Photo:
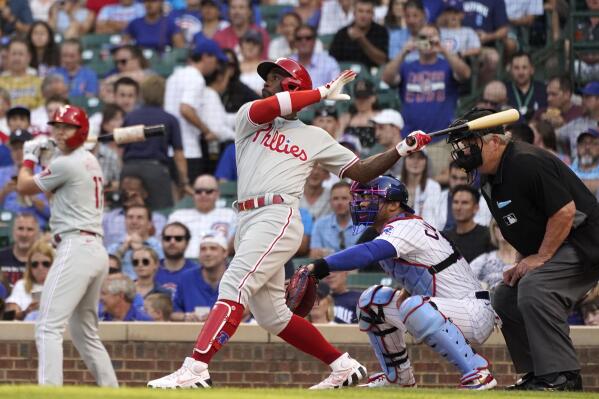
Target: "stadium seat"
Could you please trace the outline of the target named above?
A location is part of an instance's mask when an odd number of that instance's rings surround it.
[[[333,39],[335,34],[328,34],[324,35],[319,35],[318,38],[322,43],[325,50],[328,50]]]
[[[98,97],[76,96],[69,97],[69,102],[73,105],[75,105],[83,108],[87,111],[88,115],[92,115],[97,112],[101,111],[103,105],[101,101]]]
[[[173,209],[173,210],[184,209],[190,209],[194,208],[194,204],[193,199],[191,196],[187,195],[184,197],[176,203]]]
[[[262,19],[262,24],[264,28],[268,31],[269,35],[275,35],[278,23],[279,17],[281,13],[284,9],[290,8],[290,5],[260,5],[260,11]]]
[[[0,211],[0,247],[6,247],[12,243],[12,227],[14,222],[15,214],[9,211]]]
[[[220,196],[226,202],[225,206],[228,207],[232,206],[233,202],[237,200],[237,181],[226,181],[228,182],[223,182],[219,184]]]
[[[389,277],[383,273],[356,273],[354,274],[349,274],[347,281],[348,287],[355,289],[364,289],[370,286],[378,284],[382,284],[382,280]]]
[[[110,47],[118,45],[122,42],[122,37],[117,34],[88,34],[81,37],[81,41],[83,48],[88,49],[96,49]]]

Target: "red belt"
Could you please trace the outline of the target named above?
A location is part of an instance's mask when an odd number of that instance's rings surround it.
[[[280,195],[273,195],[271,203],[266,203],[266,196],[263,196],[251,198],[244,201],[237,201],[237,209],[240,211],[244,211],[259,208],[267,205],[274,204],[280,204],[284,203],[283,197]]]
[[[98,236],[98,234],[94,232],[83,230],[79,230],[79,234],[81,235]],[[56,243],[60,243],[62,240],[62,239],[59,234],[55,234],[54,236],[54,240]]]

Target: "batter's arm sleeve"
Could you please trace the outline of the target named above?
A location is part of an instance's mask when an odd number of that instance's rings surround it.
[[[386,259],[397,257],[397,252],[395,248],[392,244],[384,240],[376,239],[366,243],[356,245],[347,249],[326,257],[315,261],[315,265],[314,274],[320,279],[329,274],[329,271],[341,271],[358,269],[363,268],[374,262],[377,262]]]
[[[258,125],[268,123],[272,121],[277,117],[281,116],[285,116],[299,111],[305,107],[319,102],[322,97],[318,89],[293,92],[282,92],[270,97],[252,102],[249,110],[248,117],[251,122]]]

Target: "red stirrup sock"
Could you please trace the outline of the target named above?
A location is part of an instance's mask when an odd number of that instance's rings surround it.
[[[218,300],[212,309],[202,329],[199,334],[191,356],[196,360],[201,361],[208,364],[211,359],[230,338],[236,331],[240,323],[244,310],[244,306],[239,303],[228,300]]]
[[[319,359],[329,365],[343,354],[328,342],[322,335],[319,330],[314,327],[310,322],[294,314],[286,327],[277,335],[281,338],[298,349]]]

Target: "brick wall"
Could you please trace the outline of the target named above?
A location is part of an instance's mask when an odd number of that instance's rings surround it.
[[[269,338],[268,342],[231,342],[218,353],[210,367],[211,376],[215,385],[258,387],[271,386],[291,386],[306,387],[319,381],[328,375],[327,368],[316,360],[275,339]],[[105,341],[105,345],[112,359],[119,380],[122,385],[137,386],[144,385],[149,380],[163,375],[178,368],[185,356],[189,354],[193,340],[183,341],[176,337],[177,342],[159,341],[154,337],[146,341]],[[33,340],[7,340],[0,325],[0,383],[36,383],[37,354]],[[439,356],[426,346],[409,344],[409,355],[415,370],[417,383],[425,387],[454,386],[458,383],[459,376],[448,362],[440,361]],[[493,344],[478,348],[479,352],[492,361],[494,374],[501,386],[514,382],[515,374],[505,346]],[[595,339],[593,345],[578,346],[578,354],[583,367],[585,389],[599,390],[599,340]],[[94,384],[92,378],[71,342],[67,340],[64,347],[65,384]],[[378,370],[378,364],[368,344],[364,342],[340,343],[337,346],[363,362],[371,373]],[[330,329],[326,335],[332,335]]]

